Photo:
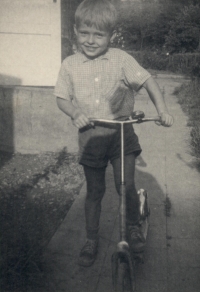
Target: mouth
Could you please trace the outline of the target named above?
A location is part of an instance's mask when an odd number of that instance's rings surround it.
[[[96,50],[98,48],[96,47],[88,46],[84,46],[88,51],[92,52]]]

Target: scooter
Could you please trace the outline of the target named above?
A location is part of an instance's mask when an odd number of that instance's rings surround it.
[[[150,121],[160,122],[160,117],[148,117],[147,119],[142,111],[135,111],[129,120],[121,121],[117,120],[95,119],[90,120],[93,122],[113,124],[120,124],[121,148],[121,171],[120,194],[120,206],[119,210],[120,216],[119,229],[120,239],[117,245],[117,249],[112,255],[111,261],[112,267],[112,274],[113,292],[120,292],[125,291],[130,292],[134,292],[136,288],[135,281],[135,271],[137,267],[138,263],[144,262],[143,252],[139,253],[133,253],[130,249],[129,244],[127,240],[126,219],[126,191],[124,171],[124,125],[132,123],[133,124],[137,124]],[[139,205],[140,223],[144,238],[146,240],[148,231],[149,223],[150,210],[148,206],[148,200],[147,191],[143,189],[138,190],[139,201]]]

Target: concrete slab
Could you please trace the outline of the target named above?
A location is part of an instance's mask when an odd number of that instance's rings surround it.
[[[200,215],[199,211],[200,203],[200,184],[199,175],[194,165],[194,160],[189,151],[189,129],[187,125],[187,118],[182,111],[173,93],[175,88],[180,85],[183,79],[172,77],[159,78],[157,80],[165,95],[166,102],[169,109],[175,117],[175,125],[171,128],[158,127],[152,123],[135,126],[143,149],[142,155],[138,158],[136,168],[136,180],[137,188],[144,188],[148,190],[151,212],[150,225],[145,253],[145,263],[138,267],[136,275],[136,286],[138,292],[195,292],[200,291],[200,279],[199,274],[200,260],[199,256],[200,252]],[[101,221],[99,252],[97,259],[93,266],[89,268],[82,268],[77,265],[78,254],[85,240],[84,205],[85,184],[80,194],[72,206],[61,226],[52,239],[44,256],[50,268],[50,282],[54,287],[54,291],[77,292],[108,292],[112,292],[111,271],[111,256],[119,239],[118,224],[119,217],[118,212],[118,196],[115,190],[111,165],[107,171],[107,190],[103,201]],[[136,96],[136,107],[151,116],[157,113],[143,90]],[[166,216],[166,206],[168,210],[168,216]]]
[[[171,245],[168,251],[168,291],[175,291],[173,292],[182,291],[190,291],[195,292],[199,291],[200,283],[199,271],[200,265],[200,257],[199,253],[200,245],[200,239],[188,238],[189,239],[177,238],[173,238],[171,241]]]

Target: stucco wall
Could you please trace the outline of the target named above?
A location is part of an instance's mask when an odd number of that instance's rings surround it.
[[[60,151],[65,146],[69,152],[78,152],[77,130],[71,123],[71,119],[69,118],[57,108],[56,99],[53,94],[53,88],[24,87],[20,86],[15,87],[7,86],[0,86],[0,149],[10,151],[24,153],[36,153],[50,151]]]

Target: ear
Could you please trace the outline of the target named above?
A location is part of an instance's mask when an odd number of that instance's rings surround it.
[[[77,37],[77,29],[75,24],[74,26],[74,32]]]
[[[113,32],[111,36],[110,41],[112,43],[116,37],[117,33],[118,32],[114,31]]]

